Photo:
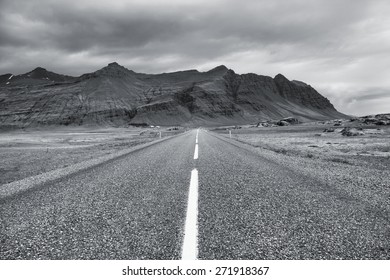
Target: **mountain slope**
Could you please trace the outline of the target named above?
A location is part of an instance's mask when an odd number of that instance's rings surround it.
[[[136,73],[116,63],[111,63],[105,67],[92,73],[85,74],[77,78],[54,73],[39,67],[23,75],[14,76],[7,74],[0,77],[0,126],[5,127],[19,127],[49,125],[127,125],[131,123],[145,123],[159,125],[205,125],[242,124],[267,119],[274,119],[293,116],[303,120],[315,120],[346,117],[335,109],[329,101],[310,86],[298,81],[290,81],[280,74],[274,78],[253,74],[239,75],[222,65],[207,72],[192,70],[158,74],[148,74]]]

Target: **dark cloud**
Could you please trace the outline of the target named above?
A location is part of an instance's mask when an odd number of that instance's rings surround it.
[[[348,97],[346,101],[349,102],[359,101],[374,100],[385,98],[390,98],[390,89],[376,88],[369,88],[371,89],[366,89],[363,91],[357,92],[356,91],[355,96]]]
[[[363,87],[357,88],[353,86],[340,89],[323,88],[321,91],[330,97],[336,107],[342,111],[350,114],[359,116],[366,115],[381,113],[390,113],[389,105],[390,103],[390,87],[369,87],[365,88]]]
[[[18,1],[2,0],[0,4],[0,72],[23,73],[39,65],[55,71],[76,75],[95,70],[112,61],[116,61],[136,71],[149,72],[171,71],[189,68],[207,69],[219,64],[225,64],[239,72],[253,72],[261,74],[272,75],[282,72],[292,79],[304,80],[316,87],[322,88],[329,97],[336,98],[353,87],[390,87],[387,52],[390,47],[388,14],[390,10],[387,0],[289,0],[248,0],[244,1],[226,0],[204,1],[163,0],[147,1],[136,0],[130,1],[60,1],[44,0],[40,1],[22,0]]]

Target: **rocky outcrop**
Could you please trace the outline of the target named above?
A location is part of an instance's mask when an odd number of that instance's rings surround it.
[[[287,117],[302,121],[341,118],[346,116],[336,111],[330,102],[311,87],[302,82],[291,81],[279,74],[275,78],[253,74],[240,75],[222,65],[207,72],[200,72],[196,70],[180,71],[171,73],[151,74],[136,73],[116,63],[111,63],[100,70],[77,77],[72,77],[54,73],[39,67],[25,74],[15,76],[8,74],[0,76],[0,127],[20,127],[50,125],[126,125],[134,123],[161,125],[206,125],[241,124],[273,119],[280,120]]]
[[[364,124],[385,125],[390,125],[390,114],[378,114],[376,115],[370,115],[360,118],[356,119]]]
[[[287,118],[285,118],[277,122],[276,124],[280,126],[285,126],[297,124],[299,123],[299,120],[297,118],[289,117]]]
[[[344,136],[359,136],[364,135],[363,129],[361,128],[356,128],[346,127],[341,130],[341,134]]]

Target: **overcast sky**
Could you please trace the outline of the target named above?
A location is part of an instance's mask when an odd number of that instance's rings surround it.
[[[290,79],[301,80],[310,84],[326,97],[342,112],[359,115],[384,112],[390,112],[390,1],[386,0],[206,0],[133,0],[121,1],[79,0],[75,1],[33,0],[0,0],[0,74],[10,73],[19,74],[27,72],[38,66],[63,74],[76,75],[97,70],[113,61],[137,72],[155,73],[189,69],[208,70],[222,63],[238,73],[254,73],[272,76],[281,73]]]

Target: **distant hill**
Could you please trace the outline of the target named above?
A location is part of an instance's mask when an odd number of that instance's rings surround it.
[[[0,127],[20,127],[54,125],[106,125],[121,126],[142,123],[157,125],[174,125],[203,126],[241,124],[293,116],[303,121],[310,120],[322,120],[346,117],[337,111],[329,101],[309,85],[299,81],[290,81],[279,73],[275,78],[254,74],[239,75],[222,65],[206,72],[192,70],[158,74],[145,74],[132,71],[114,62],[95,72],[73,77],[54,73],[39,67],[23,75],[7,74],[0,76]]]

